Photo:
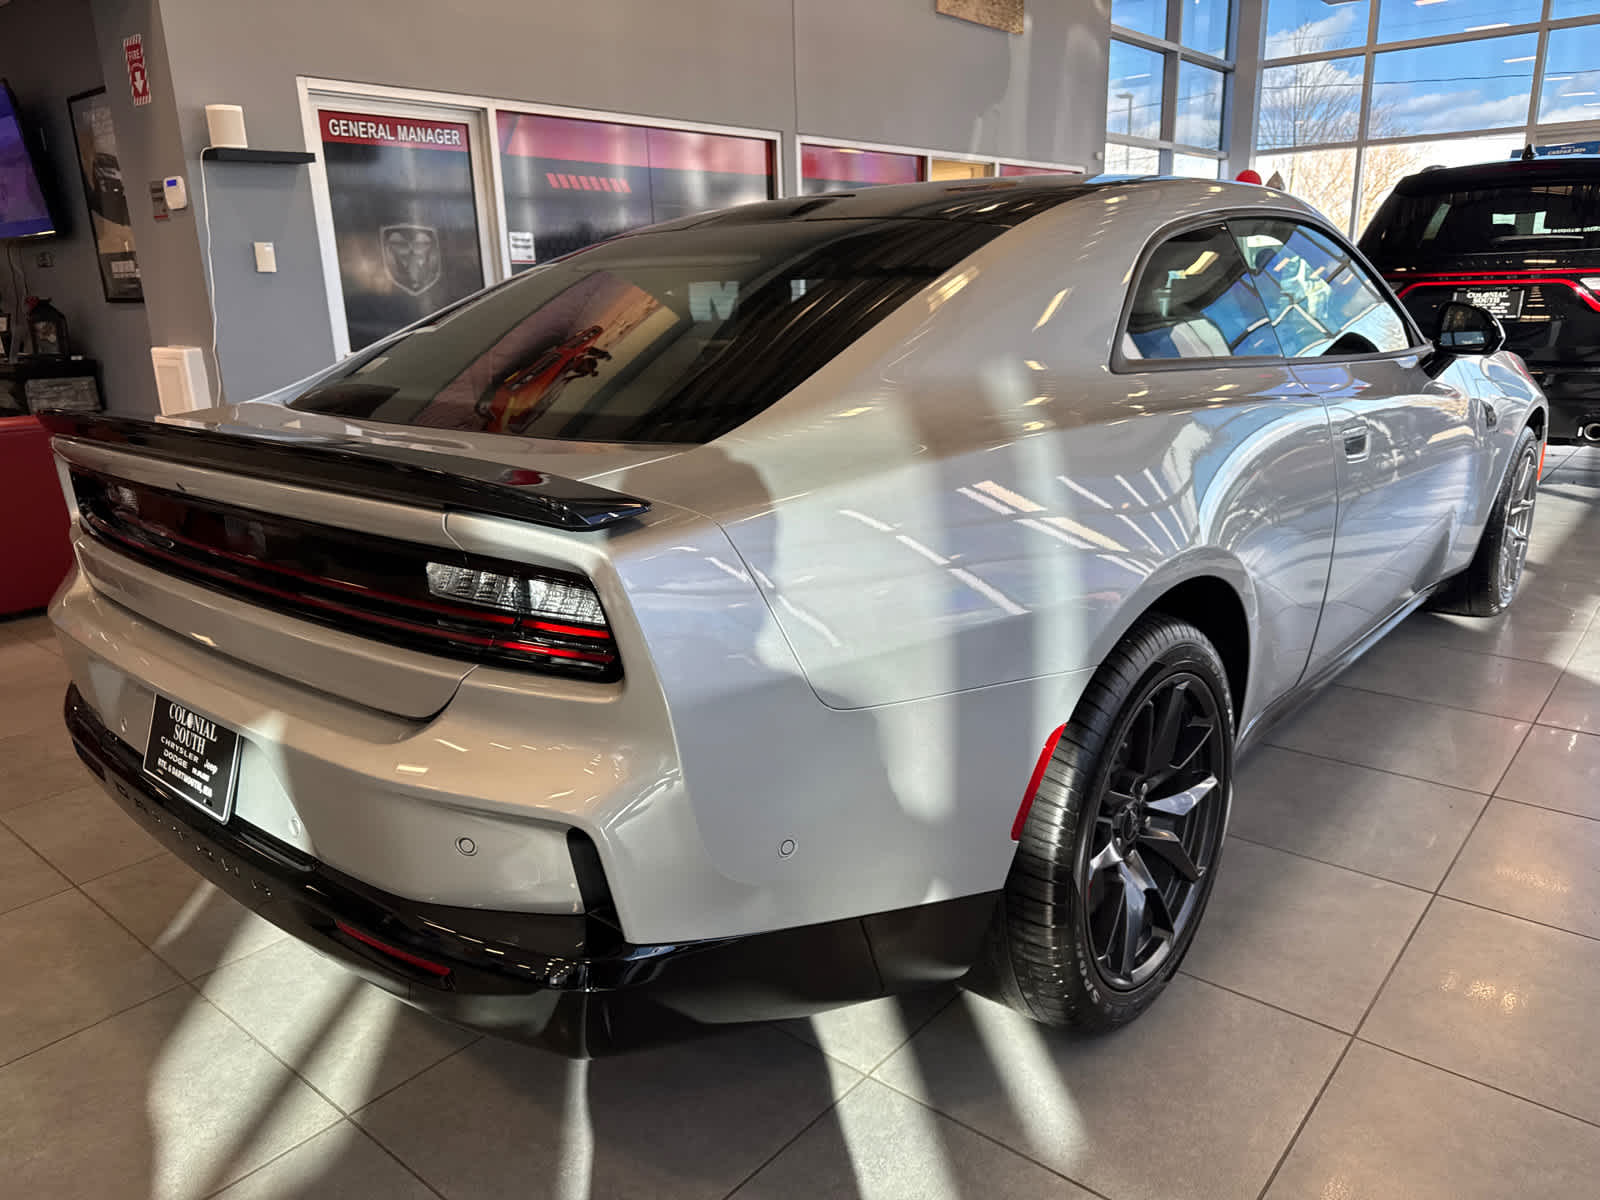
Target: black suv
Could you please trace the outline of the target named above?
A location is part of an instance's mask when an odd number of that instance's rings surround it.
[[[1360,248],[1383,273],[1424,330],[1434,329],[1439,308],[1450,300],[1461,300],[1491,311],[1502,320],[1508,335],[1507,347],[1520,355],[1549,397],[1551,442],[1600,441],[1600,157],[1563,157],[1424,171],[1401,180],[1360,238]]]

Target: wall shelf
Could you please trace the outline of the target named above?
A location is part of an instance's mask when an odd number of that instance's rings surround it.
[[[208,147],[202,151],[202,158],[206,161],[267,164],[307,164],[315,161],[315,155],[309,152],[266,150],[232,147]]]

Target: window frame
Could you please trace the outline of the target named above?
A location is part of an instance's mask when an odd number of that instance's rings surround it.
[[[1248,213],[1235,213],[1227,222],[1250,220],[1278,220],[1287,219],[1311,229],[1330,240],[1337,249],[1343,251],[1351,267],[1399,317],[1403,328],[1412,339],[1422,337],[1421,345],[1429,350],[1434,348],[1407,311],[1387,281],[1367,262],[1353,242],[1332,230],[1329,223],[1307,220],[1302,217],[1286,218],[1266,215],[1254,216]],[[1284,355],[1284,362],[1319,362],[1368,361],[1415,353],[1420,349],[1414,340],[1410,345],[1397,350],[1341,355],[1318,355],[1313,358]]]
[[[1200,214],[1190,215],[1161,226],[1148,237],[1137,258],[1122,303],[1113,336],[1108,368],[1112,375],[1130,375],[1177,370],[1209,370],[1231,365],[1246,367],[1286,367],[1294,363],[1315,364],[1389,360],[1430,354],[1435,348],[1385,281],[1351,241],[1317,214],[1274,206],[1231,206]],[[1287,356],[1229,356],[1161,359],[1126,357],[1122,348],[1131,318],[1135,296],[1156,251],[1175,236],[1212,225],[1229,226],[1231,222],[1242,219],[1287,220],[1315,230],[1348,254],[1351,262],[1400,316],[1404,328],[1414,341],[1401,350],[1298,358]]]
[[[1114,144],[1155,151],[1158,155],[1158,174],[1170,174],[1174,154],[1217,160],[1219,180],[1233,157],[1231,130],[1236,99],[1235,91],[1239,73],[1239,35],[1243,4],[1238,0],[1230,2],[1225,53],[1219,57],[1182,44],[1182,22],[1185,9],[1184,0],[1167,0],[1165,32],[1159,36],[1113,24],[1109,26],[1109,38],[1162,56],[1162,109],[1159,122],[1159,136],[1153,139],[1104,131],[1103,145]],[[1221,72],[1223,79],[1223,102],[1220,117],[1221,147],[1196,146],[1176,141],[1179,72],[1181,63],[1190,63]]]
[[[1365,37],[1352,46],[1270,57],[1266,53],[1269,23],[1268,2],[1262,4],[1256,62],[1254,108],[1258,123],[1262,102],[1261,85],[1268,69],[1350,58],[1363,60],[1363,82],[1354,137],[1281,148],[1257,148],[1253,138],[1246,154],[1252,166],[1262,158],[1311,151],[1349,150],[1355,155],[1350,184],[1348,237],[1355,239],[1365,231],[1360,225],[1368,171],[1368,151],[1376,148],[1426,146],[1434,143],[1504,136],[1517,138],[1522,145],[1587,139],[1595,122],[1542,122],[1539,111],[1548,65],[1550,35],[1579,27],[1600,27],[1600,12],[1554,17],[1550,0],[1541,5],[1537,19],[1506,23],[1502,28],[1487,27],[1385,41],[1378,38],[1381,6],[1401,0],[1370,0]],[[1537,35],[1528,102],[1521,120],[1511,124],[1473,127],[1441,133],[1370,136],[1370,126],[1375,68],[1379,56],[1394,51],[1429,49],[1529,34]]]

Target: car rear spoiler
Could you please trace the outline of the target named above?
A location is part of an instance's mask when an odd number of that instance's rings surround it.
[[[648,513],[649,502],[541,471],[371,439],[200,422],[155,421],[98,414],[44,412],[38,418],[52,434],[153,458],[442,511],[465,510],[572,530],[594,530]]]

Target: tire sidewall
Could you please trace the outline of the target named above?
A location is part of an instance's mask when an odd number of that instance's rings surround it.
[[[1111,1029],[1130,1021],[1151,1004],[1183,961],[1205,912],[1221,858],[1233,797],[1235,718],[1226,672],[1213,645],[1195,626],[1156,613],[1138,621],[1093,678],[1058,745],[1053,764],[1067,775],[1058,824],[1053,830],[1036,805],[1025,826],[1017,857],[1028,854],[1035,869],[1044,865],[1067,891],[1044,947],[1012,928],[1008,937],[1015,994],[1034,1018],[1082,1029]],[[1210,691],[1220,720],[1223,783],[1217,843],[1191,914],[1163,965],[1150,978],[1131,990],[1116,989],[1107,984],[1094,960],[1079,880],[1093,825],[1092,809],[1106,784],[1112,756],[1146,695],[1163,680],[1181,672],[1197,676]],[[1014,882],[1008,879],[1006,910],[1012,909]],[[1061,995],[1038,995],[1046,985]]]

